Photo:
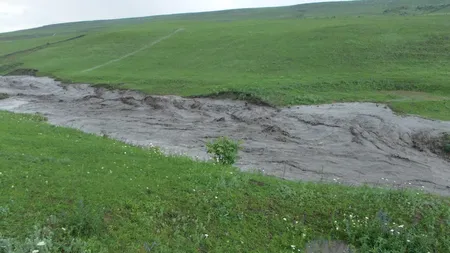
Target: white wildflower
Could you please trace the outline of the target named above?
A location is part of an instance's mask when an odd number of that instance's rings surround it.
[[[291,245],[291,247],[294,251],[296,248],[296,246],[295,245]]]
[[[404,225],[400,225],[397,227],[401,228],[404,228]]]
[[[209,235],[208,234],[204,234],[204,237],[207,238],[208,238]]]
[[[39,253],[39,250],[33,250],[32,253]]]
[[[282,219],[285,221],[287,221],[287,219],[285,218]]]
[[[37,246],[44,246],[47,244],[43,241],[42,241],[38,243],[37,242]]]

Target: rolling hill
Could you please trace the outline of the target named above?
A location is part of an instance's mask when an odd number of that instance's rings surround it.
[[[185,96],[206,95],[219,92],[248,93],[277,106],[325,103],[344,101],[370,101],[390,103],[393,108],[408,113],[413,113],[444,119],[450,119],[447,113],[450,90],[448,66],[450,61],[450,25],[448,21],[449,1],[369,1],[360,1],[324,3],[272,8],[233,10],[206,13],[184,14],[139,18],[60,24],[0,35],[0,53],[5,54],[20,52],[0,59],[0,70],[4,75],[17,68],[39,69],[41,75],[55,76],[68,82],[84,82],[140,90],[153,94],[173,94]],[[47,42],[53,42],[56,36],[62,40],[80,35],[87,36],[65,43],[49,45],[42,49],[20,53],[24,49]],[[427,108],[419,111],[411,104],[416,102]]]
[[[425,193],[421,191],[384,189],[375,187],[342,185],[336,180],[332,183],[292,182],[256,173],[249,173],[208,161],[195,161],[188,157],[164,155],[158,147],[140,148],[103,136],[96,136],[48,124],[43,116],[16,114],[0,111],[0,253],[40,252],[305,252],[307,247],[332,239],[338,246],[355,248],[362,252],[450,252],[450,198]],[[268,8],[263,8],[57,24],[22,31],[0,34],[0,74],[33,74],[56,77],[67,82],[84,82],[109,88],[134,89],[153,94],[174,94],[188,97],[213,96],[252,100],[276,106],[329,103],[345,101],[370,101],[387,103],[398,112],[415,114],[436,119],[450,120],[450,0],[362,0]],[[450,136],[445,136],[445,151],[449,148]],[[267,131],[287,132],[269,127]],[[0,93],[0,101],[9,95]],[[409,159],[397,155],[391,159]]]

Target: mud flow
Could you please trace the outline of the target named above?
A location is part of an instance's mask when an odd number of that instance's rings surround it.
[[[88,133],[103,134],[132,144],[146,146],[151,145],[160,146],[165,152],[173,154],[184,154],[201,159],[208,159],[204,142],[222,135],[245,141],[237,166],[244,170],[259,170],[269,175],[296,180],[333,182],[355,185],[367,184],[406,188],[417,188],[443,195],[450,195],[450,162],[439,156],[427,143],[450,130],[450,122],[433,121],[419,118],[398,116],[385,106],[369,103],[351,103],[315,106],[305,106],[277,109],[228,100],[190,99],[173,96],[149,96],[138,92],[111,90],[95,88],[85,84],[65,85],[48,78],[7,76],[0,78],[0,93],[8,94],[8,98],[0,100],[0,109],[15,112],[44,114],[52,124],[80,129]]]

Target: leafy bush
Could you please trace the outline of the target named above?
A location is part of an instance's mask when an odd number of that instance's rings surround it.
[[[213,155],[213,159],[214,159],[218,162],[225,165],[230,165],[234,164],[237,158],[237,155],[240,148],[240,142],[232,140],[227,137],[221,137],[210,143],[207,143],[207,149],[208,153]]]

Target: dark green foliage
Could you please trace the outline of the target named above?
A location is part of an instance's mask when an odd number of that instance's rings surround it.
[[[0,93],[0,100],[5,99],[9,97],[8,94],[2,93]]]
[[[236,161],[238,153],[241,143],[237,141],[232,140],[227,137],[221,137],[207,144],[207,152],[213,156],[213,159],[220,163],[224,165],[233,165]]]

